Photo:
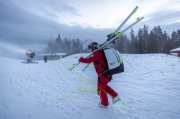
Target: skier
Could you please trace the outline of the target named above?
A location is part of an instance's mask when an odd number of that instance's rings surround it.
[[[44,62],[47,63],[47,60],[48,58],[45,54],[44,58]]]
[[[93,62],[94,66],[95,69],[98,76],[97,88],[97,92],[100,97],[100,101],[101,101],[99,104],[100,107],[104,107],[104,108],[108,107],[109,103],[108,101],[107,92],[112,98],[112,102],[113,104],[119,100],[120,100],[120,99],[117,93],[109,86],[108,87],[108,82],[110,82],[112,78],[112,75],[108,73],[103,73],[105,72],[107,68],[104,67],[107,67],[107,63],[103,52],[100,50],[98,50],[94,52],[91,56],[92,57],[86,58],[80,57],[79,60],[79,62],[86,63],[88,64]],[[92,52],[97,49],[98,45],[98,43],[97,42],[93,42],[89,44],[88,47]]]

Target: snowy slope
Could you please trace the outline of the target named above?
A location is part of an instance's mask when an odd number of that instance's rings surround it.
[[[173,56],[162,54],[132,55],[124,54],[122,55],[125,67],[125,72],[121,74],[113,75],[113,81],[109,83],[119,94],[122,100],[119,104],[111,105],[111,98],[109,97],[110,106],[106,109],[100,108],[97,105],[99,101],[99,97],[96,92],[96,87],[97,77],[92,65],[90,65],[84,73],[80,70],[86,65],[81,64],[74,70],[70,73],[68,69],[74,62],[75,64],[80,56],[87,56],[87,54],[78,54],[56,61],[50,61],[46,64],[40,60],[38,64],[23,64],[20,60],[10,59],[4,57],[0,57],[0,119],[161,119],[179,119],[180,117],[180,58]]]

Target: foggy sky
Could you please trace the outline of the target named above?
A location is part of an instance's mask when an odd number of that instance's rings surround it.
[[[106,24],[106,20],[101,19],[102,14],[96,14],[96,8],[90,8],[89,12],[84,6],[88,4],[86,4],[80,0],[76,0],[78,1],[74,4],[80,5],[76,7],[71,4],[72,0],[66,0],[69,2],[64,2],[60,0],[14,0],[16,1],[10,0],[0,0],[0,41],[15,44],[27,46],[28,45],[37,46],[41,46],[47,44],[47,41],[54,38],[59,34],[60,34],[63,39],[64,37],[71,38],[80,38],[81,40],[94,39],[105,39],[106,35],[115,29],[115,25],[111,24],[108,20],[107,25],[109,22],[109,26],[103,26],[103,23]],[[144,13],[145,19],[134,28],[137,29],[145,24],[151,28],[157,25],[161,25],[164,30],[171,32],[180,28],[180,9],[176,8],[180,1],[174,0],[173,2],[175,5],[175,9],[167,8],[169,9],[164,8],[160,8],[152,12],[145,13],[141,8],[139,16]],[[123,16],[120,20],[116,19],[117,23],[121,22],[137,4],[130,4],[134,7],[129,8],[129,10],[127,14],[123,13]],[[95,3],[96,1],[91,0],[88,5],[96,5]],[[91,18],[93,16],[88,17],[88,13],[91,15],[95,14],[95,17]],[[162,0],[158,0],[157,4],[161,4]],[[145,0],[140,4],[150,4],[145,2]],[[107,13],[107,20],[111,19],[109,16]],[[87,11],[87,15],[83,13]],[[108,3],[112,0],[107,0]],[[104,3],[104,7],[108,7],[105,5]],[[104,1],[100,0],[102,3]],[[112,4],[108,4],[109,6]],[[110,9],[110,7],[106,9]],[[97,24],[95,23],[97,20]],[[113,11],[113,5],[112,8]]]

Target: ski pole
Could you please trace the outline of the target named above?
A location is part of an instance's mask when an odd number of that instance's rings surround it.
[[[80,64],[80,62],[78,62],[78,63],[72,66],[73,67],[69,69],[70,71],[74,68]]]
[[[89,67],[90,64],[88,64],[82,69],[83,73],[87,67]]]
[[[69,69],[70,71],[80,64],[82,62],[79,62],[77,63],[70,68]],[[92,54],[92,53],[86,57],[87,58],[89,58]]]

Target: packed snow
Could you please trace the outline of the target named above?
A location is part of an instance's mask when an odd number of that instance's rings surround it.
[[[97,77],[93,65],[90,65],[85,72],[82,72],[83,67],[87,65],[81,64],[71,72],[67,69],[77,62],[79,57],[82,56],[86,56],[89,54],[77,54],[59,60],[49,61],[46,63],[40,60],[38,64],[25,64],[20,60],[12,59],[4,57],[0,57],[0,119],[180,119],[180,58],[174,56],[163,54],[147,54],[143,55],[131,54],[122,54],[123,62],[124,60],[125,72],[123,73],[114,75],[112,81],[108,84],[120,94],[121,101],[113,105],[111,104],[112,99],[109,97],[110,104],[108,108],[97,107],[100,100],[96,90]]]

